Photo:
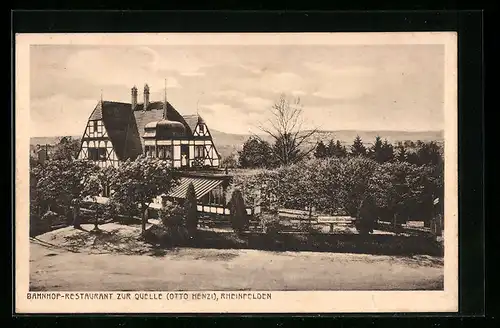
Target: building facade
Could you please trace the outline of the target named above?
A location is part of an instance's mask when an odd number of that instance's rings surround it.
[[[138,100],[138,89],[134,86],[131,90],[131,103],[126,103],[100,100],[90,115],[83,134],[78,158],[90,160],[102,167],[112,166],[118,167],[122,161],[133,160],[142,155],[163,159],[176,170],[180,177],[180,183],[168,194],[154,200],[153,207],[160,207],[165,199],[180,202],[184,199],[188,185],[193,182],[198,203],[198,211],[203,213],[219,215],[230,215],[226,197],[226,191],[231,182],[231,176],[221,168],[221,159],[207,125],[200,115],[182,115],[168,102],[166,98],[162,101],[151,101],[149,87],[146,83],[143,94],[144,98],[141,104]],[[109,197],[109,188],[104,188],[105,192],[102,197]],[[255,213],[253,208],[248,208],[247,213]]]
[[[101,100],[90,115],[82,139],[81,149],[78,158],[94,161],[99,167],[118,166],[119,162],[128,159],[133,160],[142,154],[167,160],[174,168],[220,168],[220,156],[215,146],[208,127],[200,115],[181,115],[167,100],[151,102],[149,98],[149,87],[146,83],[144,90],[144,103],[138,103],[136,86],[131,89],[131,103],[126,103]]]

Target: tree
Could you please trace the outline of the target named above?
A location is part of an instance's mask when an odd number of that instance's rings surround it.
[[[45,162],[38,175],[37,190],[38,194],[41,198],[49,207],[55,208],[60,207],[63,209],[68,220],[70,220],[70,210],[71,206],[79,207],[81,202],[86,198],[98,195],[102,190],[98,183],[95,183],[99,172],[99,167],[88,161],[84,160],[50,160]],[[80,224],[74,224],[77,228]]]
[[[341,158],[346,157],[347,155],[347,151],[345,146],[343,146],[339,140],[337,140],[335,146],[333,154],[334,154],[334,157]]]
[[[396,148],[396,160],[399,162],[403,162],[407,160],[407,153],[406,148],[403,143],[399,142]]]
[[[135,161],[128,160],[122,163],[115,171],[110,180],[110,187],[113,191],[111,198],[118,203],[123,205],[131,210],[141,210],[142,232],[144,235],[147,219],[147,211],[154,198],[163,194],[167,194],[178,182],[178,177],[174,176],[174,172],[166,161],[159,159],[150,157],[140,156]]]
[[[196,235],[198,223],[197,203],[194,186],[191,182],[188,187],[186,192],[186,196],[184,202],[184,209],[186,217],[186,222],[188,233],[192,239]]]
[[[268,122],[270,127],[265,127],[261,125],[260,129],[274,139],[273,152],[280,164],[284,165],[288,165],[298,161],[308,156],[315,148],[306,145],[310,138],[317,132],[316,128],[308,131],[303,130],[302,109],[299,97],[290,102],[283,93],[277,102],[272,106],[271,111],[272,117]]]
[[[242,194],[240,190],[237,189],[233,191],[230,202],[230,210],[231,224],[235,232],[239,233],[248,228],[249,221],[244,202]]]
[[[381,163],[390,162],[394,160],[394,150],[393,145],[388,142],[387,139],[385,139],[382,145],[380,158],[381,162]]]
[[[440,163],[442,159],[441,151],[439,146],[436,142],[432,141],[424,144],[423,142],[417,144],[417,151],[416,153],[418,157],[419,164],[422,165],[428,164],[432,165],[436,165]]]
[[[238,166],[239,159],[237,155],[238,154],[232,153],[227,156],[223,157],[222,161],[221,163],[222,167],[229,168],[237,168]]]
[[[356,218],[359,218],[361,209],[366,199],[373,191],[373,179],[374,173],[378,165],[376,162],[370,159],[361,157],[352,157],[339,162],[339,168],[340,170],[338,174],[339,184],[340,187],[336,197],[340,207],[349,215]]]
[[[266,168],[274,166],[273,159],[272,149],[269,143],[257,137],[250,137],[243,145],[242,150],[238,152],[239,156],[239,165],[243,168]]]
[[[328,144],[326,148],[327,153],[327,157],[336,157],[336,153],[337,149],[334,139],[331,139]]]
[[[79,139],[74,139],[71,137],[67,136],[59,139],[59,142],[53,147],[51,159],[56,160],[69,160],[76,159],[80,150],[81,143]]]
[[[370,158],[371,158],[379,163],[381,163],[383,154],[382,153],[382,146],[383,144],[381,139],[380,136],[376,136],[376,138],[374,144],[370,148],[368,153]]]
[[[366,154],[366,148],[363,143],[362,140],[358,134],[354,140],[353,144],[351,146],[351,155],[355,157],[360,156],[365,156]]]
[[[327,155],[327,149],[323,142],[324,141],[319,141],[316,146],[315,150],[314,155],[316,158],[325,158]]]
[[[357,230],[358,230],[360,234],[364,234],[373,233],[376,223],[377,219],[375,209],[376,211],[376,206],[373,198],[371,194],[368,194],[363,202],[359,211],[359,217],[356,218],[355,222],[355,226]]]
[[[432,208],[432,193],[429,182],[431,172],[428,167],[412,164],[405,162],[395,162],[393,163],[385,163],[379,166],[375,174],[376,182],[373,192],[377,200],[378,206],[391,216],[394,225],[401,223],[413,216],[425,221],[426,217],[430,217],[430,212]]]

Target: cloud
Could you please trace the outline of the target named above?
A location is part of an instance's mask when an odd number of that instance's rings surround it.
[[[279,97],[280,92],[293,97],[300,96],[306,118],[325,129],[385,126],[403,129],[416,127],[430,128],[443,125],[444,50],[427,46],[385,46],[362,47],[340,46],[188,46],[70,46],[50,46],[31,48],[30,92],[32,107],[32,121],[39,136],[75,129],[72,134],[80,134],[82,127],[74,122],[81,119],[85,121],[99,99],[101,89],[105,99],[130,102],[130,88],[135,84],[141,94],[144,83],[150,84],[152,100],[162,100],[164,93],[164,79],[168,78],[168,99],[183,115],[196,112],[197,105],[210,127],[226,132],[247,133],[256,123],[267,120],[268,109]]]
[[[253,130],[265,116],[264,114],[254,112],[246,111],[228,104],[220,103],[214,103],[212,104],[200,106],[200,115],[202,115],[208,126],[214,129],[230,133],[245,134]]]
[[[212,93],[210,94],[217,97],[236,98],[242,98],[246,96],[247,95],[243,92],[238,90],[220,90]]]
[[[97,101],[93,99],[75,99],[62,94],[56,95],[41,99],[32,100],[30,106],[30,134],[36,136],[45,136],[76,135],[82,133],[89,116],[96,105]]]
[[[202,60],[195,54],[187,52],[181,53],[175,50],[159,52],[148,47],[141,47],[140,49],[150,54],[153,58],[149,65],[152,70],[157,72],[164,71],[172,71],[184,76],[202,76],[206,74],[201,69],[212,66],[212,64]]]
[[[253,110],[258,112],[262,112],[264,110],[268,109],[273,105],[273,101],[272,100],[259,97],[247,97],[242,100],[242,102],[246,104],[249,110]]]
[[[349,77],[356,76],[360,77],[365,76],[371,76],[377,72],[373,67],[359,66],[354,65],[339,67],[336,65],[330,63],[320,62],[305,62],[303,65],[312,71],[320,73],[326,75],[340,77]]]
[[[281,93],[285,93],[289,94],[292,91],[300,92],[306,88],[307,82],[304,78],[297,74],[292,72],[281,72],[277,73],[263,73],[257,76],[238,79],[233,80],[234,87],[242,90],[246,90],[246,92],[251,92],[257,90],[268,92]]]
[[[103,86],[116,85],[125,85],[129,87],[133,85],[141,85],[146,82],[154,88],[158,89],[163,88],[166,77],[151,69],[151,65],[157,60],[154,53],[146,50],[148,48],[128,48],[112,47],[77,51],[70,56],[66,62],[65,73],[68,75],[86,80],[95,85]],[[177,88],[181,87],[177,78],[168,76],[168,88]]]

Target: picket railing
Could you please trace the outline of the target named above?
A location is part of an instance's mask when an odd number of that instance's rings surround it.
[[[310,212],[307,210],[303,210],[287,209],[283,208],[278,210],[278,215],[280,219],[284,219],[288,220],[292,223],[297,222],[315,224],[315,225],[320,224],[329,225],[330,231],[334,231],[334,226],[348,226],[354,224],[355,218],[348,216],[336,216],[320,215],[314,212]]]

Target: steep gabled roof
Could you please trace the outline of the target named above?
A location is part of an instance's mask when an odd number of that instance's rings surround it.
[[[198,120],[198,115],[183,115],[183,117],[190,129],[191,133],[194,133]]]
[[[163,119],[163,102],[151,102],[146,111],[142,110],[144,104],[139,104],[134,111],[134,114],[139,136],[141,137],[140,140],[143,148],[144,146],[144,141],[142,137],[144,133],[144,128],[146,124],[159,121]],[[167,119],[171,121],[177,121],[181,123],[185,126],[187,135],[192,135],[191,129],[181,114],[169,103],[167,103]]]
[[[195,134],[194,133],[196,126],[199,122],[203,123],[204,122],[200,115],[196,114],[192,115],[183,115],[183,117],[190,129],[192,134]]]
[[[134,159],[143,153],[144,145],[144,141],[142,137],[144,133],[144,128],[146,124],[159,121],[163,119],[163,102],[151,102],[146,110],[143,110],[143,104],[138,104],[133,111],[131,105],[132,104],[128,103],[109,101],[99,102],[90,116],[89,120],[102,120],[117,156],[119,160]],[[177,121],[183,124],[186,128],[187,135],[192,135],[192,130],[181,114],[169,103],[167,103],[167,119],[173,121]]]
[[[125,160],[129,158],[134,159],[142,153],[141,142],[138,134],[137,133],[137,128],[133,113],[130,104],[118,102],[107,101],[103,101],[101,106],[99,103],[91,117],[91,119],[99,119],[100,115],[103,122],[116,154],[119,160]]]

